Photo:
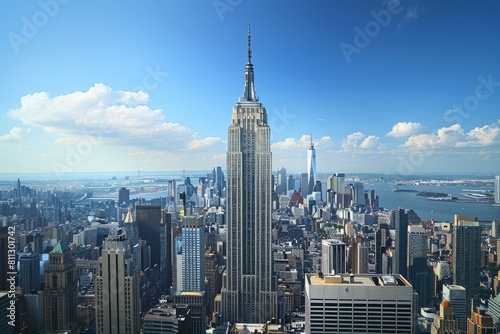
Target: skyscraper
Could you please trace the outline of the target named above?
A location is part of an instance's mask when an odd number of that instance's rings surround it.
[[[126,206],[129,204],[130,196],[130,190],[124,187],[123,187],[119,189],[119,195],[118,206]]]
[[[466,326],[467,315],[469,312],[467,308],[466,295],[466,290],[464,287],[456,285],[443,285],[443,300],[447,300],[451,305],[452,310],[455,317],[458,321],[460,329],[465,332]]]
[[[74,330],[77,323],[76,313],[77,305],[77,278],[75,270],[75,262],[72,257],[72,254],[66,244],[58,243],[49,254],[49,261],[45,268],[44,274],[45,278],[44,300],[45,324],[46,331],[55,330],[61,330],[65,329]]]
[[[40,283],[40,258],[38,254],[32,253],[21,256],[19,261],[20,265],[20,269],[19,276],[20,286],[24,293],[26,294],[32,290],[38,290]]]
[[[415,283],[412,281],[413,269],[413,263],[415,258],[420,257],[427,257],[427,239],[426,230],[422,226],[418,225],[412,225],[408,227],[408,238],[409,236],[408,244],[408,269],[409,267],[408,277],[413,285]]]
[[[219,196],[223,196],[223,192],[225,188],[225,179],[223,171],[222,173],[222,168],[219,166],[213,169],[214,182],[215,194],[215,195]]]
[[[135,263],[136,256],[132,253],[131,244],[123,230],[119,230],[117,236],[108,236],[103,243],[102,254],[100,258],[100,270],[95,282],[96,298],[96,329],[97,333],[125,333],[132,334],[139,333],[140,329],[140,269],[139,264]]]
[[[228,129],[226,209],[227,227],[227,268],[224,274],[222,296],[223,318],[228,322],[265,323],[277,314],[277,294],[273,278],[272,253],[272,195],[271,188],[272,162],[270,148],[270,129],[267,123],[267,111],[255,95],[254,86],[254,70],[251,62],[250,29],[249,25],[248,36],[248,61],[245,68],[245,85],[243,95],[233,109],[231,124]]]
[[[287,190],[287,181],[286,168],[282,167],[278,169],[277,176],[277,187],[276,192],[279,194],[286,194]]]
[[[327,185],[327,189],[332,189],[335,193],[339,194],[343,194],[345,190],[345,174],[341,173],[333,173],[328,179]]]
[[[399,209],[395,211],[395,222],[396,244],[396,253],[394,273],[398,273],[408,279],[407,270],[408,239],[408,216],[403,208],[399,208]]]
[[[176,203],[176,181],[171,179],[168,184],[168,189],[169,193],[168,200],[168,211],[172,213],[172,222],[178,222],[178,213]]]
[[[183,244],[182,261],[182,291],[205,291],[204,282],[205,278],[204,269],[204,255],[205,251],[204,242],[204,225],[203,216],[184,216],[182,219],[182,240]]]
[[[288,177],[287,186],[287,191],[291,190],[295,191],[295,179],[293,175],[289,175]]]
[[[354,182],[353,185],[354,192],[353,197],[353,202],[358,205],[365,205],[366,203],[364,197],[364,184],[361,182]]]
[[[160,277],[162,284],[162,291],[167,291],[172,285],[172,219],[171,214],[165,209],[162,214],[163,214],[163,218],[160,230]]]
[[[471,300],[475,295],[479,293],[480,286],[481,254],[481,228],[478,222],[471,218],[459,215],[455,215],[454,219],[453,248],[453,284],[464,287],[466,291],[467,310],[470,310]]]
[[[136,205],[136,219],[140,238],[147,241],[148,244],[151,248],[151,265],[153,266],[157,264],[160,265],[160,252],[161,248],[160,243],[162,214],[160,205]]]
[[[302,197],[306,198],[309,193],[309,186],[308,173],[301,173],[300,176],[300,192],[302,196]]]
[[[123,223],[123,227],[127,239],[130,244],[130,248],[132,253],[134,257],[134,264],[138,267],[136,268],[139,272],[141,269],[141,261],[142,257],[141,250],[138,227],[138,223],[134,220],[131,207],[129,207],[128,212]],[[150,261],[150,257],[148,260]],[[158,238],[158,236],[155,237]]]
[[[387,238],[390,234],[389,232],[389,228],[387,224],[382,223],[379,226],[375,234],[375,250],[376,272],[378,274],[382,274],[383,255],[385,254],[386,250],[386,244]]]
[[[312,140],[312,136],[311,134],[311,139],[310,148],[308,149],[307,156],[307,162],[308,184],[308,194],[311,194],[312,192],[317,179],[316,170],[316,151],[314,147],[314,144]]]
[[[21,183],[19,178],[17,179],[16,190],[16,199],[20,200],[22,195],[21,194]]]
[[[357,251],[356,256],[357,254],[356,265],[357,265],[356,269],[356,273],[361,274],[367,274],[369,271],[368,265],[369,259],[369,250],[370,250],[369,246],[370,245],[363,241],[359,243],[357,243]]]
[[[182,235],[181,233],[182,250],[181,261],[177,262],[178,268],[178,272],[180,272],[182,277],[180,287],[182,288],[175,292],[174,300],[176,304],[188,304],[191,311],[191,320],[190,333],[197,334],[205,333],[206,327],[205,321],[206,315],[205,276],[205,256],[204,221],[202,214],[197,216],[186,216],[182,217]]]
[[[332,239],[326,239],[322,241],[322,271],[326,274],[339,274],[346,273],[346,244],[338,240]]]

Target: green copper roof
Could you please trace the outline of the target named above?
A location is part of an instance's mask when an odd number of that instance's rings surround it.
[[[62,253],[68,249],[66,245],[62,245],[60,240],[56,245],[51,252],[52,253]]]

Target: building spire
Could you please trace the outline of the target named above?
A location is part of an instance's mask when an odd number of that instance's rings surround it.
[[[248,22],[248,64],[251,64],[251,37],[250,22]]]
[[[311,149],[314,149],[314,146],[312,133],[311,131],[310,140]]]
[[[252,101],[258,101],[255,94],[254,85],[254,75],[253,66],[251,62],[251,40],[250,23],[248,23],[248,61],[245,68],[245,84],[243,96],[241,100]]]

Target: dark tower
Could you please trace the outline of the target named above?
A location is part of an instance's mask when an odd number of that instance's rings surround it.
[[[409,279],[407,271],[408,245],[408,216],[403,208],[399,208],[395,213],[395,222],[396,244],[396,266],[395,271],[407,279]]]
[[[157,264],[160,265],[160,235],[161,233],[160,228],[162,216],[161,213],[161,206],[147,205],[136,205],[136,219],[140,238],[147,241],[151,248],[151,267]]]

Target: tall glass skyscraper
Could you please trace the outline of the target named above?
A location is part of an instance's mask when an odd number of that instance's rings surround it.
[[[245,85],[243,95],[233,109],[231,124],[228,129],[227,173],[226,188],[227,250],[227,269],[223,276],[222,303],[223,319],[230,322],[265,323],[276,316],[277,302],[277,291],[273,283],[272,248],[272,218],[271,177],[272,173],[270,145],[270,129],[267,122],[267,111],[255,95],[254,86],[254,70],[251,62],[250,29],[249,25],[248,36],[248,61],[245,68]]]
[[[19,262],[20,266],[19,279],[19,285],[25,294],[29,293],[32,290],[38,290],[40,285],[40,258],[38,254],[34,253],[30,253],[20,257]]]
[[[466,301],[467,305],[466,310],[471,310],[471,298],[480,293],[481,253],[481,234],[482,230],[479,222],[469,217],[458,215],[454,215],[454,222],[453,245],[453,284],[461,286],[466,289]],[[462,322],[462,328],[466,324]]]
[[[408,279],[407,271],[408,247],[408,215],[402,207],[395,211],[395,222],[396,244],[396,252],[395,265],[394,272],[399,274]]]
[[[317,179],[316,170],[316,151],[314,147],[314,144],[312,140],[312,134],[311,137],[311,143],[307,153],[307,163],[308,183],[309,187],[308,194],[311,194],[313,190],[315,183]]]

